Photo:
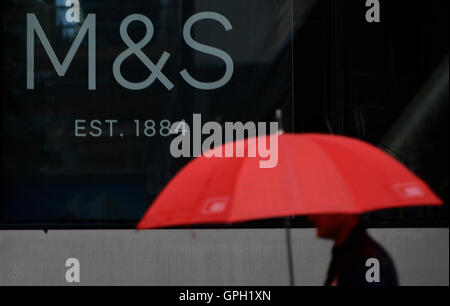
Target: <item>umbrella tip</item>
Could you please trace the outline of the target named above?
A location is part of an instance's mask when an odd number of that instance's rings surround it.
[[[278,123],[278,134],[284,134],[284,132],[282,120],[283,120],[282,111],[281,109],[277,109],[275,113],[275,116]]]

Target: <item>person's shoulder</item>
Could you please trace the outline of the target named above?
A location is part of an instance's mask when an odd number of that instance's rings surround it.
[[[339,286],[356,286],[360,287],[385,286],[397,286],[398,282],[396,270],[394,264],[387,254],[380,256],[380,253],[369,252],[367,253],[363,252],[357,255],[342,273],[339,279]]]
[[[371,272],[375,275],[379,274],[380,282],[382,285],[389,286],[394,286],[398,285],[398,278],[396,268],[393,260],[389,253],[377,242],[369,236],[367,240],[360,252],[359,257],[359,265],[363,265],[368,276]]]
[[[360,250],[360,257],[367,260],[373,258],[373,259],[377,259],[381,262],[382,262],[386,265],[394,265],[393,261],[391,257],[388,252],[384,249],[384,247],[367,234],[362,247]]]

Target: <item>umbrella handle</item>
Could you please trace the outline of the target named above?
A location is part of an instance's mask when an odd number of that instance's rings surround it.
[[[289,276],[289,280],[290,286],[295,286],[294,270],[293,265],[292,247],[291,238],[291,222],[290,217],[286,217],[285,221],[286,229],[286,236],[287,250],[288,262]]]

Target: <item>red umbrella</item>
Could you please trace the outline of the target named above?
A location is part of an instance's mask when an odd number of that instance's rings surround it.
[[[169,227],[196,224],[224,224],[254,220],[299,215],[352,213],[359,214],[371,211],[396,207],[431,205],[442,205],[442,200],[419,178],[399,162],[383,151],[362,141],[346,137],[312,134],[285,134],[268,136],[272,142],[278,136],[278,165],[270,169],[260,169],[260,157],[233,158],[207,157],[203,156],[196,159],[188,165],[169,183],[149,209],[138,225],[138,229]],[[214,150],[226,152],[227,147],[237,145],[232,142]],[[246,148],[255,144],[242,139]]]

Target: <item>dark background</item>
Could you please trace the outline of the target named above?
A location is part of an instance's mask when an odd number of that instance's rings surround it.
[[[145,51],[153,59],[158,58],[164,49],[174,55],[165,70],[176,71],[185,66],[190,70],[196,67],[191,61],[193,51],[183,45],[180,29],[194,9],[191,1],[170,1],[163,7],[156,1],[120,1],[113,4],[109,1],[81,1],[86,12],[97,14],[97,92],[87,92],[87,45],[85,41],[65,78],[57,78],[43,48],[36,48],[36,91],[26,91],[24,79],[26,70],[24,32],[26,25],[25,12],[35,12],[60,59],[72,42],[68,26],[54,22],[58,9],[51,0],[46,7],[36,1],[21,1],[7,0],[2,15],[2,49],[3,73],[2,91],[3,193],[0,209],[0,222],[4,228],[132,228],[165,184],[188,160],[173,160],[167,149],[169,140],[158,136],[146,142],[130,137],[117,143],[107,138],[82,140],[73,138],[72,124],[74,118],[110,118],[128,120],[135,118],[175,121],[191,117],[193,113],[202,113],[206,120],[227,121],[271,121],[277,108],[283,108],[285,130],[292,132],[317,132],[343,134],[359,138],[377,145],[395,122],[448,52],[448,1],[381,1],[381,23],[367,23],[365,19],[366,8],[363,0],[318,0],[303,23],[272,62],[237,65],[235,74],[229,86],[215,92],[201,93],[185,85],[175,74],[167,73],[177,87],[169,96],[158,82],[145,92],[132,92],[119,86],[110,72],[115,57],[125,49],[118,33],[121,19],[136,11],[150,17],[157,29],[164,28]],[[445,117],[429,135],[424,143],[417,144],[413,154],[404,162],[428,183],[448,203],[448,110]],[[383,227],[448,226],[448,204],[443,208],[418,208],[383,211],[364,216],[366,225]],[[136,58],[127,62],[130,79],[145,79],[147,72]],[[237,225],[240,227],[277,227],[285,224],[278,219]],[[197,69],[205,79],[214,79],[221,75],[222,66]],[[295,218],[292,226],[311,226],[304,218]],[[136,27],[131,37],[143,37],[142,28]],[[293,0],[294,12],[300,1]]]

